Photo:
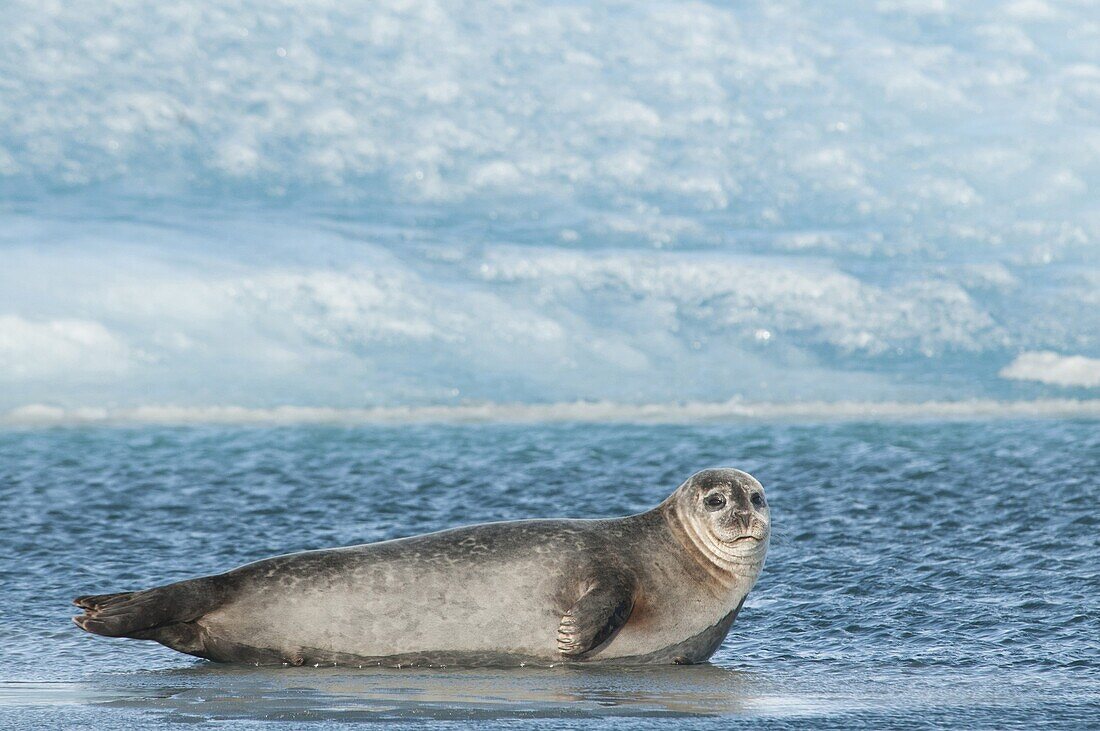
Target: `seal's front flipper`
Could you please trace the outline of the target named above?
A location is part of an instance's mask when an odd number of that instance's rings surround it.
[[[561,618],[557,635],[557,648],[563,656],[570,659],[579,659],[595,650],[610,640],[627,621],[634,606],[634,591],[630,583],[617,576],[607,576],[595,579],[587,590]]]

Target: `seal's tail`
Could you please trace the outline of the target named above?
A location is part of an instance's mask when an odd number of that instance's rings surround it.
[[[127,637],[162,640],[163,629],[194,621],[220,604],[222,596],[216,577],[205,577],[140,591],[81,596],[74,599],[74,604],[85,611],[82,615],[73,617],[73,622],[82,629],[91,633],[111,637]]]

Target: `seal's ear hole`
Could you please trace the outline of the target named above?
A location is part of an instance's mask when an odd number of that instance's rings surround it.
[[[727,502],[725,496],[719,493],[712,493],[704,498],[703,503],[707,510],[712,511],[719,510],[725,506]]]

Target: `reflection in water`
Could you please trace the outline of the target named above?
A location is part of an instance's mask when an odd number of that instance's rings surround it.
[[[110,731],[224,718],[253,728],[269,719],[318,719],[323,727],[354,720],[415,723],[478,718],[480,727],[539,728],[562,725],[644,729],[661,726],[716,731],[747,722],[766,729],[908,726],[1094,728],[1100,715],[1095,571],[1100,432],[1091,421],[991,423],[654,426],[594,425],[362,428],[38,430],[0,433],[0,574],[7,610],[0,621],[0,728],[76,727]],[[729,459],[765,477],[781,513],[768,567],[712,666],[643,669],[375,670],[229,668],[195,661],[150,642],[111,642],[82,633],[69,622],[70,598],[80,591],[134,588],[216,571],[289,550],[344,545],[474,522],[554,515],[593,517],[648,508],[675,476]],[[409,493],[435,496],[407,510]]]
[[[440,719],[491,719],[565,717],[778,715],[823,709],[819,700],[775,696],[775,688],[755,675],[712,666],[615,669],[575,668],[491,670],[426,670],[290,668],[279,669],[205,665],[153,673],[109,674],[81,683],[6,684],[0,687],[0,705],[104,704],[116,708],[140,708],[199,718],[355,720]]]

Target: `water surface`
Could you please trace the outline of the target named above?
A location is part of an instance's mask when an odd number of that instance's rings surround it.
[[[245,725],[284,721],[421,723],[476,720],[503,728],[589,724],[718,728],[739,720],[770,728],[943,724],[958,727],[1089,727],[1100,715],[1099,520],[1100,431],[1092,420],[905,424],[648,426],[622,425],[71,429],[0,431],[0,575],[6,596],[0,671],[0,722],[33,727],[61,721],[106,729],[215,719]],[[769,490],[774,526],[768,566],[712,665],[653,669],[429,670],[264,669],[213,665],[149,643],[91,637],[69,624],[74,594],[136,588],[216,571],[276,553],[383,539],[473,522],[530,517],[619,515],[651,508],[696,468],[733,464],[755,473]]]

